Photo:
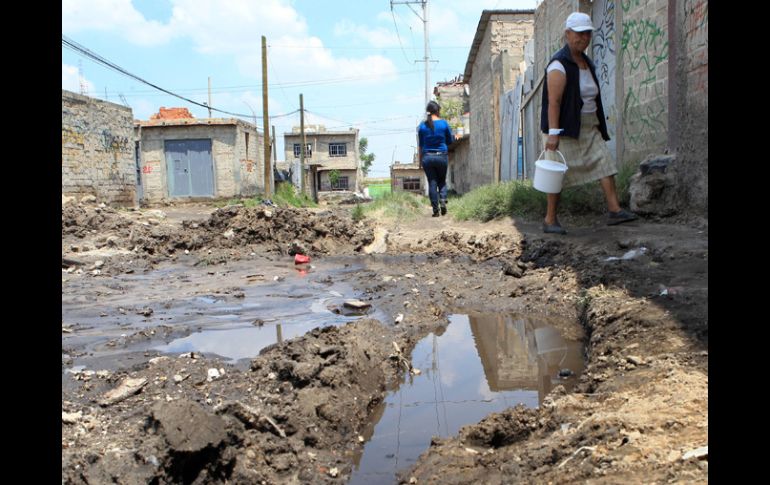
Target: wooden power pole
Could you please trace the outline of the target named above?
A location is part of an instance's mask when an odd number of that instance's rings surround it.
[[[271,178],[272,180],[271,157],[271,142],[268,129],[269,124],[268,107],[268,88],[267,65],[267,57],[266,36],[261,36],[262,58],[262,66],[263,120],[264,164],[264,175],[265,197],[270,198],[272,193]]]
[[[300,93],[300,125],[301,135],[300,164],[300,193],[305,194],[305,175],[304,171],[305,167],[305,150],[306,146],[304,124],[304,114],[303,95],[304,94]]]

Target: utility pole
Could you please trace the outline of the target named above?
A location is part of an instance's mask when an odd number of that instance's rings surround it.
[[[304,118],[304,112],[303,95],[304,94],[300,93],[300,123],[301,137],[300,160],[300,193],[305,194],[305,177],[304,173],[305,163],[305,149],[306,145],[305,141]]]
[[[212,112],[210,106],[212,105],[211,98],[211,79],[212,78],[208,77],[208,105],[207,103],[208,111],[208,117],[211,118],[212,116]]]
[[[392,11],[393,5],[404,4],[408,6],[423,22],[424,28],[424,56],[423,60],[416,60],[415,62],[425,62],[425,95],[424,106],[426,106],[431,98],[429,68],[429,62],[439,62],[434,60],[430,60],[428,54],[428,46],[429,42],[428,29],[428,9],[427,0],[414,0],[398,1],[390,0],[391,9]],[[420,4],[422,7],[422,16],[411,7],[411,4]]]
[[[265,197],[270,198],[272,191],[272,182],[271,184],[272,175],[270,155],[271,151],[271,144],[268,129],[269,124],[268,107],[268,88],[267,65],[267,57],[266,36],[261,36],[262,50],[262,64],[263,108],[263,123],[264,157]]]

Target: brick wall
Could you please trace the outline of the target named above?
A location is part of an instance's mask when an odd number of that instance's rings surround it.
[[[95,195],[98,201],[111,205],[130,206],[135,205],[136,181],[135,148],[133,134],[133,116],[130,108],[62,90],[62,195],[80,197],[87,195]]]
[[[514,87],[519,62],[523,59],[523,51],[525,43],[533,36],[533,19],[531,14],[491,15],[481,43],[474,60],[469,84],[470,96],[470,158],[473,162],[473,170],[466,170],[458,166],[456,191],[467,184],[467,190],[494,182],[498,176],[500,144],[500,115],[499,104],[501,94]],[[470,179],[465,180],[466,174]]]

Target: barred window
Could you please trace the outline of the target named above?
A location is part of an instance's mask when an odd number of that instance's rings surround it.
[[[420,190],[420,177],[404,177],[403,182],[403,190]]]
[[[297,143],[293,144],[294,157],[297,158],[301,158],[301,144]],[[309,158],[312,157],[312,150],[311,148],[312,146],[309,142],[306,146],[305,153],[305,157]]]
[[[348,176],[340,176],[338,179],[336,184],[332,183],[330,187],[334,190],[348,190]]]
[[[329,157],[343,157],[347,155],[347,143],[329,143]]]

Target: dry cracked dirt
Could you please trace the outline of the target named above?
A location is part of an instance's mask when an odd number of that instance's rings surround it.
[[[62,207],[62,483],[236,483],[243,484],[346,483],[703,483],[708,481],[708,224],[700,220],[645,220],[609,227],[598,220],[572,224],[567,236],[543,235],[538,223],[508,219],[482,223],[424,216],[411,221],[352,221],[349,208],[291,209],[264,207],[183,205],[141,210],[120,210],[98,205],[69,203]],[[443,381],[450,393],[450,371],[466,347],[481,354],[484,375],[468,385],[490,394],[507,373],[519,376],[511,362],[530,362],[538,380],[530,404],[510,402],[445,432],[431,433],[412,456],[378,453],[374,444],[386,434],[406,439],[405,429],[386,429],[395,394],[439,370],[417,359],[424,341],[459,335],[454,315],[487,315],[470,322],[473,338],[442,340]],[[561,340],[581,343],[580,363],[564,370],[564,360],[538,368],[526,354],[528,327],[545,320]],[[467,398],[477,411],[495,400]],[[311,264],[294,265],[294,253],[308,254]],[[399,422],[419,405],[399,407]],[[218,335],[231,338],[216,348]]]

